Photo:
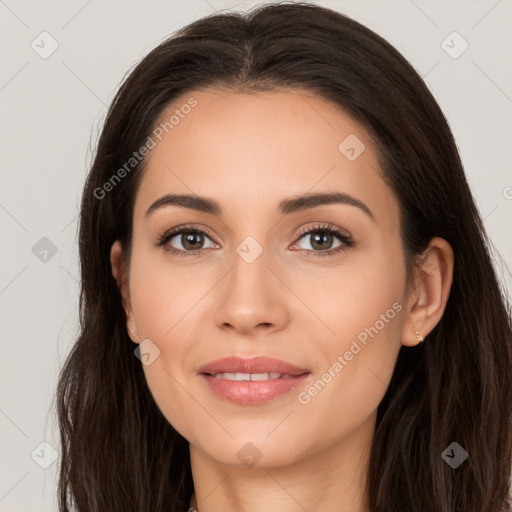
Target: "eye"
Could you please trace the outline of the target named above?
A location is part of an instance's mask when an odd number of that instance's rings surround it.
[[[174,228],[159,237],[156,244],[157,247],[163,247],[165,251],[181,256],[199,255],[204,249],[202,246],[206,238],[211,240],[209,233],[205,230],[190,226],[183,226]],[[177,239],[174,243],[178,245],[178,247],[173,246],[171,243],[173,239]],[[217,244],[213,243],[213,247]]]
[[[319,225],[302,232],[299,239],[300,240],[310,237],[310,245],[313,249],[300,249],[300,250],[310,254],[307,256],[321,257],[334,255],[354,245],[352,238],[330,224],[326,224],[324,225]],[[336,238],[341,242],[332,248]],[[292,246],[293,247],[297,246],[297,243]]]

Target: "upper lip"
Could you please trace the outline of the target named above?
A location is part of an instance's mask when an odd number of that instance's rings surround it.
[[[245,359],[235,356],[231,356],[225,358],[214,360],[199,368],[198,372],[201,373],[214,375],[220,373],[269,373],[273,372],[288,375],[301,375],[305,373],[309,373],[309,370],[301,368],[284,361],[278,359],[260,356],[249,359]]]

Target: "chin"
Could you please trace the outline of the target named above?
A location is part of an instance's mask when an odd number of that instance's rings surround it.
[[[231,438],[228,434],[217,437],[209,437],[202,440],[198,443],[191,444],[221,464],[238,468],[265,468],[280,467],[292,464],[302,455],[297,450],[297,446],[304,446],[299,440],[287,435],[284,430],[281,437],[277,436],[273,438],[274,432],[267,437],[267,434],[254,434],[249,430],[242,435]],[[283,437],[288,441],[283,444]]]

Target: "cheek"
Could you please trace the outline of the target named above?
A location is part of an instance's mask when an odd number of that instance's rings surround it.
[[[295,281],[294,290],[304,301],[310,310],[317,317],[317,321],[310,321],[313,327],[321,328],[326,338],[332,340],[325,345],[330,350],[338,350],[343,348],[359,335],[362,342],[369,336],[367,328],[377,335],[372,327],[376,328],[381,339],[392,340],[400,331],[400,312],[403,307],[400,303],[403,299],[403,292],[405,284],[405,269],[402,265],[400,251],[381,248],[353,251],[344,259],[328,268],[312,267],[308,274]]]
[[[203,280],[196,280],[194,270],[183,265],[173,265],[162,255],[162,251],[154,249],[133,254],[131,265],[130,280],[130,291],[131,303],[136,320],[140,335],[148,338],[162,341],[170,337],[175,326],[199,300],[201,290],[205,285]],[[190,286],[193,279],[194,286]]]
[[[210,330],[210,326],[197,328],[205,323],[198,316],[204,307],[203,297],[212,289],[218,277],[213,275],[211,266],[187,264],[181,262],[173,263],[159,251],[141,249],[132,253],[130,272],[130,290],[131,304],[141,341],[148,339],[156,346],[158,355],[151,364],[143,367],[149,389],[162,412],[178,431],[182,432],[182,422],[186,422],[190,415],[182,414],[192,406],[190,396],[187,392],[188,382],[195,370],[193,355],[197,358],[197,344],[204,340],[205,330]],[[201,411],[193,411],[196,417]]]
[[[201,413],[195,410],[189,410],[193,402],[186,390],[186,370],[190,349],[189,341],[183,333],[183,328],[188,319],[187,313],[192,309],[199,299],[198,290],[190,286],[190,274],[184,269],[180,270],[164,264],[165,260],[156,254],[145,253],[141,251],[132,255],[130,279],[130,292],[132,309],[136,320],[140,341],[150,339],[153,344],[146,344],[150,353],[151,363],[142,365],[149,390],[162,413],[178,432],[184,435],[189,433],[193,428],[189,421]]]
[[[406,270],[400,265],[400,253],[376,251],[359,255],[332,272],[328,282],[318,280],[319,287],[308,290],[308,302],[328,329],[316,322],[323,335],[317,336],[315,349],[320,357],[321,366],[317,369],[320,376],[319,381],[303,395],[302,403],[317,411],[333,409],[333,421],[338,421],[340,425],[347,422],[347,413],[351,414],[354,424],[361,421],[375,410],[382,398],[390,381],[401,345],[400,340],[404,307],[402,301]]]

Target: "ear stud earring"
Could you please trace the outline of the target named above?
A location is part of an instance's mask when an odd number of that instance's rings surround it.
[[[133,336],[135,333],[136,332],[132,329],[130,328],[128,329],[130,333],[130,338],[134,343],[138,343],[137,339],[135,339],[135,336]]]
[[[422,336],[421,332],[416,332],[416,336],[418,340],[419,344],[422,344],[424,340],[424,336]]]

